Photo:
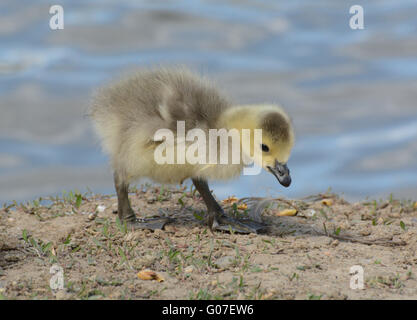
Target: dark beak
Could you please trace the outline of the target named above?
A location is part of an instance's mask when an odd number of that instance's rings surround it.
[[[274,168],[268,166],[269,171],[277,178],[281,185],[285,187],[289,187],[291,183],[291,180],[290,171],[287,166],[287,164],[283,164],[276,161],[275,163],[275,167],[272,167]]]

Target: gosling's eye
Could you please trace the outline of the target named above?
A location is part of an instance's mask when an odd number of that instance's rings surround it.
[[[269,147],[267,145],[263,144],[261,146],[263,152],[268,152],[269,151]]]

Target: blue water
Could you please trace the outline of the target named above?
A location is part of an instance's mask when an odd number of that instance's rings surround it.
[[[239,103],[281,102],[293,118],[298,140],[289,163],[293,177],[293,185],[284,190],[268,172],[255,177],[245,177],[230,183],[214,183],[213,188],[218,197],[276,194],[299,197],[332,189],[351,199],[385,196],[391,192],[400,197],[416,197],[417,189],[417,3],[413,1],[363,1],[365,12],[365,30],[351,30],[348,25],[350,4],[343,1],[210,1],[59,1],[64,8],[65,30],[49,30],[49,1],[19,1],[5,0],[0,6],[0,110],[3,116],[0,120],[0,201],[29,200],[41,195],[56,194],[73,187],[83,191],[88,186],[98,192],[113,192],[111,175],[106,156],[101,152],[85,114],[92,91],[127,70],[158,64],[185,64],[211,77]]]

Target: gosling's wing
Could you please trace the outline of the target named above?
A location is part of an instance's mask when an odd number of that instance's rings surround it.
[[[133,138],[151,142],[155,133],[159,129],[169,129],[177,136],[177,121],[185,121],[185,132],[194,128],[199,128],[205,131],[211,128],[215,128],[219,117],[230,104],[207,80],[203,79],[183,68],[161,69],[140,71],[98,91],[93,102],[92,113],[93,118],[107,128],[114,127],[116,123],[121,142]]]
[[[154,108],[149,114],[163,121],[161,122],[157,121],[158,125],[155,128],[156,130],[160,124],[176,133],[178,121],[185,121],[185,131],[195,128],[206,130],[210,128],[216,128],[218,119],[221,114],[230,104],[207,80],[199,77],[185,69],[161,69],[149,75],[147,81],[153,84],[153,88],[157,90],[156,99],[153,103]]]

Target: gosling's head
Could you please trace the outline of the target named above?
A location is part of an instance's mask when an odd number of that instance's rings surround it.
[[[261,114],[260,117],[260,127],[262,130],[262,142],[259,147],[260,147],[262,154],[262,167],[273,174],[283,186],[288,187],[291,183],[290,171],[287,164],[294,142],[294,135],[291,123],[289,118],[281,108],[277,107],[276,110],[271,110]]]
[[[241,147],[246,155],[251,155],[254,162],[259,166],[270,172],[277,178],[281,185],[288,187],[291,183],[290,171],[287,164],[294,142],[294,133],[290,118],[281,107],[274,105],[253,105],[249,106],[241,106],[236,108],[234,112],[230,115],[234,120],[234,125],[239,128],[262,129],[262,140],[255,133],[250,135],[252,143],[246,145],[251,147],[245,151],[245,146]]]

